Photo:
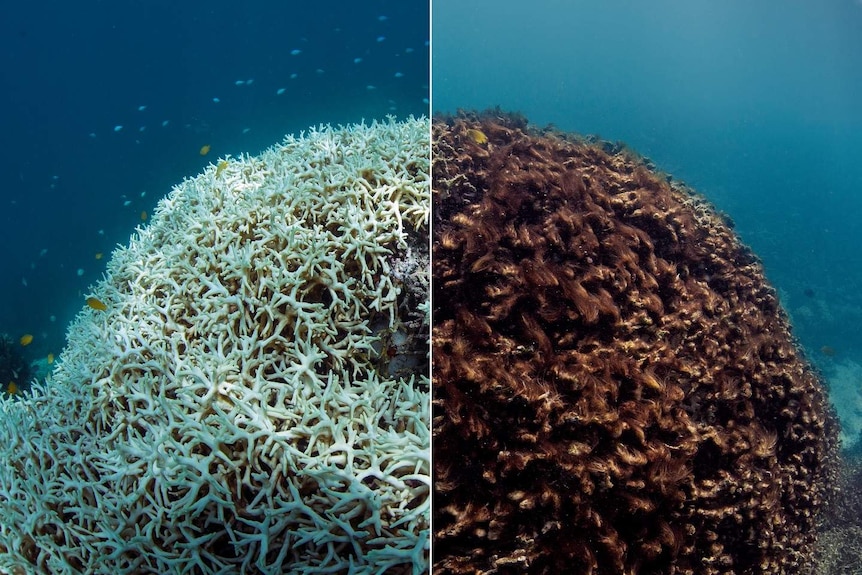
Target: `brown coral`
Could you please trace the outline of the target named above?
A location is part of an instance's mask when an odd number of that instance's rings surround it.
[[[817,513],[826,495],[836,448],[835,429],[820,383],[794,345],[786,319],[757,259],[737,240],[728,222],[688,189],[649,170],[644,161],[623,149],[591,144],[548,133],[530,133],[523,119],[493,113],[434,122],[434,233],[433,256],[434,355],[435,573],[802,573],[810,569]]]

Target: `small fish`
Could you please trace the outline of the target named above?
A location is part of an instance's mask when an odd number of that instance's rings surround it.
[[[222,173],[228,166],[228,162],[226,160],[222,160],[217,164],[215,176],[219,177]]]
[[[19,390],[19,389],[17,385],[14,381],[10,381],[8,385],[7,386],[6,392],[11,395],[12,395],[16,394]]]
[[[479,130],[475,129],[468,129],[466,132],[467,137],[475,143],[481,145],[488,143],[488,139],[485,133]]]
[[[148,217],[148,215],[146,211],[144,210],[142,211],[141,212],[140,217],[142,221],[146,221]]]
[[[206,156],[209,152],[211,148],[210,144],[205,144],[200,148],[199,152],[201,156]]]
[[[49,353],[46,358],[47,362],[49,365],[53,364],[54,360],[54,355],[53,353]]]
[[[89,307],[95,310],[102,311],[107,310],[107,305],[97,298],[92,296],[87,298],[86,302]]]
[[[95,253],[95,258],[96,260],[100,260],[103,258],[103,254],[102,252],[99,252]]]
[[[26,346],[30,344],[33,340],[33,335],[31,334],[24,334],[20,339],[19,341],[22,346]]]

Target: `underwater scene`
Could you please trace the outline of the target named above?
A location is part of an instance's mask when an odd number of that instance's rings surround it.
[[[859,236],[862,136],[862,3],[852,0],[769,2],[533,2],[436,0],[432,5],[433,309],[432,355],[434,496],[432,559],[437,573],[857,573],[862,571],[862,465],[862,351]]]
[[[0,330],[18,343],[22,336],[33,336],[25,351],[29,359],[59,355],[68,323],[83,305],[86,288],[100,278],[113,248],[126,243],[135,226],[145,222],[159,200],[174,185],[224,157],[258,153],[284,137],[322,123],[335,125],[429,113],[429,6],[426,1],[392,2],[382,0],[371,3],[335,2],[321,8],[300,8],[285,2],[253,2],[240,9],[227,1],[197,5],[166,2],[93,4],[90,8],[58,3],[49,10],[35,4],[17,3],[7,9],[0,25],[3,151],[0,167],[3,209],[0,213],[5,270],[0,279]]]
[[[0,290],[0,573],[9,574],[428,573],[430,549],[430,6],[424,1],[335,2],[307,7],[288,2],[212,3],[128,2],[46,6],[23,3],[5,8],[0,26],[3,146],[0,193],[5,268]]]
[[[858,248],[862,179],[862,1],[708,2],[379,0],[303,7],[287,2],[15,4],[1,18],[0,196],[5,268],[0,288],[0,574],[228,573],[461,574],[838,574],[862,572],[862,260]]]

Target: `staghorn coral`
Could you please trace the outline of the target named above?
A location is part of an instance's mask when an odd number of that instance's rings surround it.
[[[69,328],[68,343],[50,380],[15,402],[0,400],[0,572],[69,574],[164,573],[421,573],[427,571],[430,481],[428,367],[427,287],[400,281],[391,270],[420,278],[427,261],[427,234],[430,205],[428,120],[413,120],[334,129],[323,127],[252,157],[223,162],[177,187],[159,206],[150,224],[114,253],[105,278],[93,290],[106,309],[84,308]]]
[[[817,514],[831,490],[837,446],[836,428],[819,381],[794,345],[786,318],[756,259],[735,237],[728,222],[688,189],[648,169],[644,162],[623,148],[597,145],[548,133],[530,133],[523,118],[493,113],[436,120],[432,126],[433,226],[432,241],[434,533],[435,574],[500,573],[669,574],[802,573],[811,571]]]

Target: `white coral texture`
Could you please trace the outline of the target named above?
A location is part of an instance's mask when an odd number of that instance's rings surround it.
[[[108,309],[84,308],[69,328],[67,346],[50,378],[19,399],[0,399],[0,572],[13,574],[422,573],[428,569],[430,480],[429,379],[424,361],[411,373],[390,376],[381,342],[421,310],[403,310],[404,287],[390,271],[390,262],[402,259],[428,231],[430,200],[428,119],[412,119],[338,128],[320,127],[251,158],[227,159],[179,185],[161,201],[149,225],[138,229],[128,246],[116,249],[103,279],[91,291]]]

